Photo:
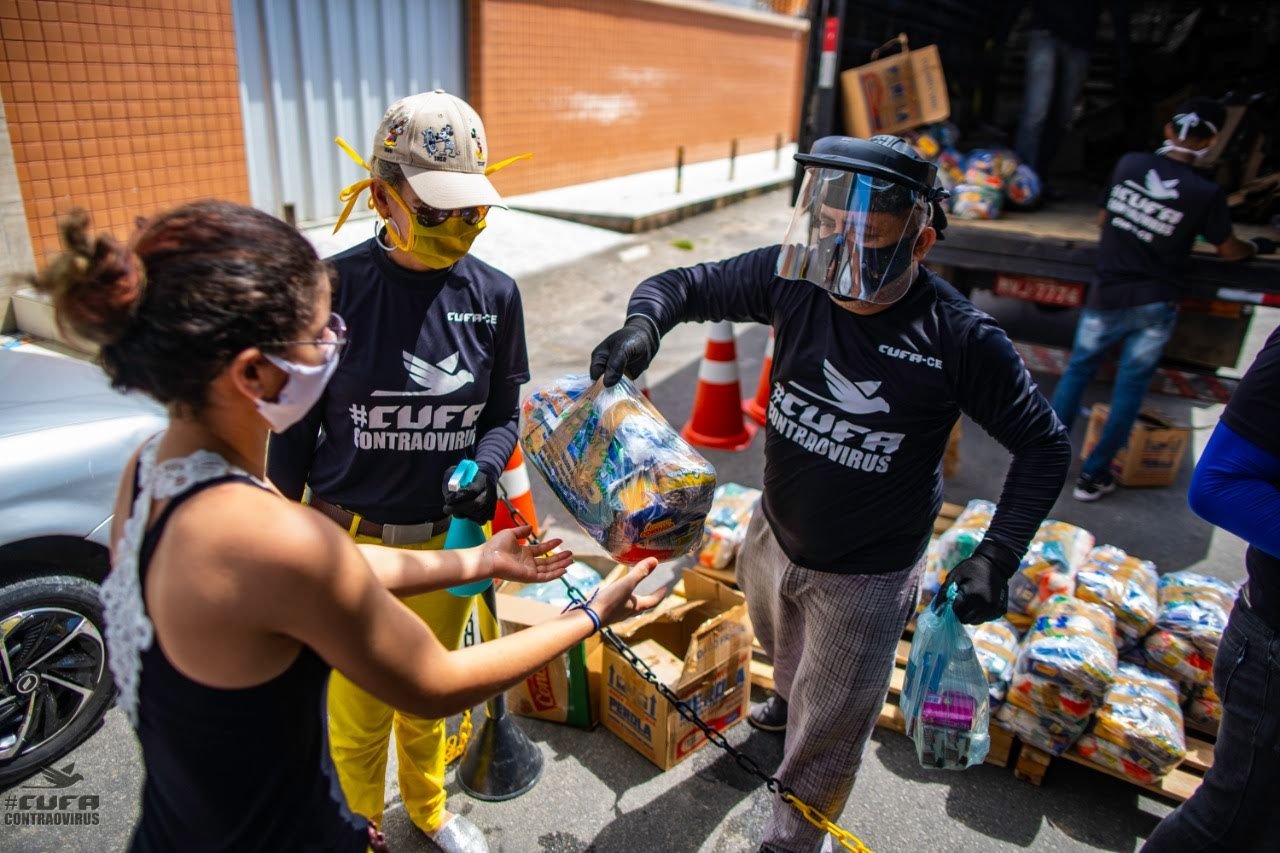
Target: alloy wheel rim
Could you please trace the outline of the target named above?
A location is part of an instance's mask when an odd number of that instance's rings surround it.
[[[83,614],[62,607],[41,607],[18,611],[0,620],[0,762],[10,761],[53,740],[76,720],[87,705],[104,677],[106,654],[102,637],[96,626]]]

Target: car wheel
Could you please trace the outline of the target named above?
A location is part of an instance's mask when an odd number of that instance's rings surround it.
[[[10,787],[71,750],[97,729],[114,694],[102,631],[102,614],[97,585],[81,578],[66,576],[45,576],[26,580],[0,588],[0,788]]]

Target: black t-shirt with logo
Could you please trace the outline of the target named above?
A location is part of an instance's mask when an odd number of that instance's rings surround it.
[[[350,342],[324,396],[303,421],[282,435],[270,438],[268,475],[287,496],[299,498],[305,482],[321,498],[382,523],[414,524],[443,516],[444,471],[464,458],[472,458],[495,481],[501,474],[516,444],[520,385],[529,379],[522,304],[516,284],[509,276],[469,255],[445,271],[415,272],[397,266],[372,239],[330,259],[339,274],[332,307],[348,324]]]
[[[1210,244],[1219,245],[1231,235],[1232,227],[1224,190],[1188,165],[1153,153],[1137,152],[1126,155],[1119,161],[1100,203],[1107,214],[1099,240],[1098,257],[1087,307],[1104,311],[1175,300],[1196,236],[1203,236]]]
[[[1280,327],[1271,333],[1264,346],[1238,385],[1223,413],[1222,420],[1233,432],[1274,457],[1280,458]],[[1258,600],[1253,603],[1265,609],[1267,618],[1275,625],[1280,625],[1280,558],[1251,545],[1246,552],[1246,566],[1251,588]],[[1279,489],[1280,483],[1272,483]]]
[[[988,536],[1021,554],[1059,494],[1069,463],[1069,448],[1063,428],[1002,330],[938,276],[924,269],[902,301],[874,317],[855,316],[836,305],[825,291],[811,284],[775,277],[779,247],[773,246],[719,262],[668,271],[638,285],[627,310],[654,318],[664,333],[678,322],[720,320],[753,321],[773,325],[775,341],[766,441],[763,510],[779,543],[792,562],[807,568],[842,573],[885,573],[909,567],[924,551],[942,500],[941,462],[950,431],[963,410],[1016,456]]]

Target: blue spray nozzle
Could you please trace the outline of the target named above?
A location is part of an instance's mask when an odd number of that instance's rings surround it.
[[[478,466],[474,460],[468,459],[463,459],[456,467],[448,482],[448,487],[450,491],[455,491],[470,484],[478,472]]]

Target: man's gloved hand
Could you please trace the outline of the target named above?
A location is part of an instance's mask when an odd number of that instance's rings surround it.
[[[989,540],[980,543],[972,556],[958,564],[948,578],[946,586],[939,594],[939,600],[945,600],[947,587],[954,585],[958,590],[952,609],[963,624],[975,624],[992,620],[1004,615],[1008,608],[1008,580],[1020,565],[1020,557],[1008,546]]]
[[[479,524],[483,524],[493,519],[496,507],[497,495],[496,483],[482,470],[477,471],[470,483],[454,491],[449,490],[448,482],[457,466],[451,466],[445,473],[444,498],[444,510],[450,515],[471,520]]]
[[[1278,246],[1277,241],[1264,237],[1255,237],[1246,241],[1253,244],[1257,255],[1275,254]]]
[[[606,337],[592,352],[589,374],[593,381],[603,376],[604,387],[616,385],[624,373],[633,380],[647,368],[658,350],[659,341],[656,324],[647,317],[633,316],[627,319],[623,327]]]

